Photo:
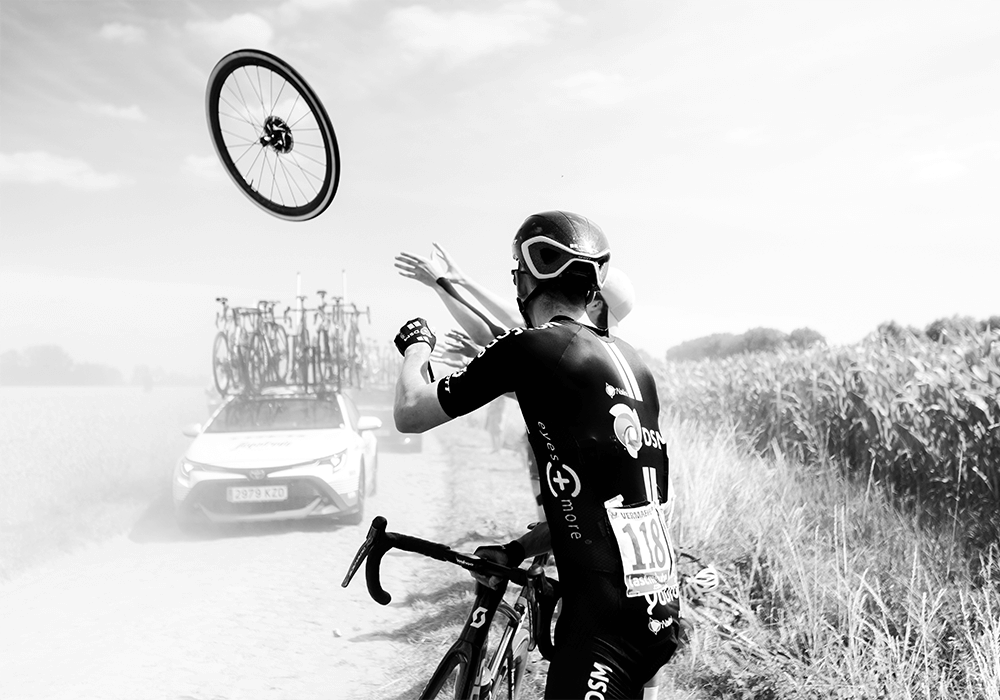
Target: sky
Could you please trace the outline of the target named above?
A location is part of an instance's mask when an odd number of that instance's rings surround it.
[[[625,340],[656,355],[689,338],[756,327],[815,328],[834,344],[855,342],[886,320],[922,326],[941,316],[1000,314],[1000,3],[892,1],[621,2],[552,0],[395,2],[390,0],[187,1],[183,0],[2,0],[0,12],[0,351],[50,343],[62,345],[76,361],[112,364],[128,376],[139,363],[208,377],[217,296],[250,306],[263,297],[293,303],[298,278],[305,294],[322,288],[372,310],[365,334],[386,343],[409,317],[424,316],[439,333],[454,326],[434,292],[398,275],[392,260],[401,250],[426,255],[437,241],[479,282],[512,298],[510,240],[526,216],[561,208],[585,215],[602,226],[612,244],[613,261],[634,283],[637,307],[619,328]],[[222,55],[240,48],[264,49],[294,65],[318,94],[334,123],[342,158],[341,187],[328,210],[309,222],[280,221],[250,203],[226,176],[211,146],[204,107],[207,78]]]

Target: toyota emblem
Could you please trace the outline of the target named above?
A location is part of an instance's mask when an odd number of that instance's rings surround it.
[[[255,469],[250,471],[248,476],[252,480],[260,480],[266,477],[266,472],[261,469]]]

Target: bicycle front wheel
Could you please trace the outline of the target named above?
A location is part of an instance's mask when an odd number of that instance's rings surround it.
[[[279,384],[284,384],[288,375],[289,361],[289,354],[287,333],[283,327],[277,324],[270,324],[268,328],[268,343],[270,350],[269,368],[274,381]]]
[[[524,675],[527,666],[530,640],[530,635],[525,625],[506,622],[502,626],[502,633],[494,635],[491,631],[491,636],[499,640],[490,657],[489,669],[491,681],[490,685],[482,690],[482,700],[518,700]]]
[[[291,221],[304,221],[316,217],[330,205],[338,188],[340,176],[339,148],[330,118],[316,94],[297,71],[278,57],[263,51],[244,49],[228,54],[220,60],[210,75],[206,93],[206,112],[213,145],[228,174],[240,190],[259,207],[279,218]]]
[[[213,346],[213,378],[215,386],[219,394],[224,398],[229,392],[232,384],[231,377],[231,358],[229,345],[225,333],[219,331],[215,338]]]
[[[468,695],[463,692],[463,687],[467,682],[467,664],[455,654],[451,654],[442,661],[420,696],[420,700],[464,700]]]

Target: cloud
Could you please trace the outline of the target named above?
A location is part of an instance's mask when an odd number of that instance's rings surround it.
[[[182,168],[183,172],[202,180],[213,181],[223,181],[227,179],[222,165],[217,157],[213,156],[207,156],[187,155],[184,160]]]
[[[454,62],[463,62],[518,45],[539,43],[545,39],[555,22],[563,13],[555,3],[544,0],[525,0],[521,2],[509,2],[495,9],[480,11],[463,10],[448,12],[440,12],[419,5],[393,10],[388,15],[388,27],[402,45],[418,56],[440,56]]]
[[[941,149],[936,151],[917,154],[912,157],[911,161],[916,167],[912,174],[912,179],[918,182],[941,182],[953,180],[965,174],[968,169],[962,161],[964,153],[951,149]]]
[[[279,22],[293,24],[299,21],[304,13],[313,12],[320,12],[331,9],[340,10],[351,6],[357,0],[287,0],[277,7],[275,15]]]
[[[744,127],[738,127],[726,133],[725,138],[727,142],[738,145],[745,146],[758,146],[766,143],[768,139],[763,132],[759,129]]]
[[[80,106],[85,112],[118,120],[142,122],[146,121],[147,117],[137,105],[133,105],[126,107],[119,107],[114,105],[101,103],[81,103]]]
[[[956,179],[967,172],[967,167],[958,161],[950,160],[942,160],[940,161],[927,163],[919,167],[913,174],[913,179],[919,182],[942,182]]]
[[[117,174],[99,173],[84,161],[62,157],[39,151],[11,154],[0,154],[0,182],[9,182],[33,184],[59,184],[75,189],[91,191],[115,189],[127,184],[127,179]]]
[[[127,44],[139,44],[145,41],[146,34],[144,29],[136,26],[113,22],[102,26],[98,33],[99,38],[111,41],[118,41]]]
[[[215,48],[221,50],[230,50],[249,47],[259,48],[266,47],[270,42],[273,36],[273,30],[270,24],[260,16],[250,13],[244,13],[231,16],[225,20],[190,22],[185,26],[188,32]]]
[[[625,81],[620,75],[594,71],[587,71],[569,76],[557,83],[568,97],[585,102],[600,106],[609,106],[617,104],[627,99],[631,94]]]

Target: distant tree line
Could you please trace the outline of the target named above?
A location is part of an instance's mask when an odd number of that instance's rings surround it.
[[[742,334],[714,334],[683,342],[667,350],[666,357],[668,361],[689,361],[721,358],[744,353],[772,352],[784,348],[804,348],[817,344],[826,344],[825,338],[818,332],[809,328],[799,328],[788,334],[769,328],[753,328]],[[882,337],[899,339],[907,335],[943,343],[990,330],[1000,330],[1000,315],[995,315],[981,321],[969,316],[955,316],[934,320],[923,329],[912,326],[904,326],[894,321],[883,322],[874,333]]]
[[[93,363],[76,363],[62,347],[54,345],[40,345],[27,348],[23,351],[9,350],[0,354],[0,386],[45,386],[122,385],[126,383],[120,369]],[[205,379],[167,372],[159,368],[152,369],[144,365],[136,367],[129,383],[150,388],[154,385],[178,385],[205,384]]]
[[[912,326],[903,326],[894,321],[890,321],[880,324],[876,331],[879,336],[888,338],[899,339],[907,335],[919,338],[926,338],[937,343],[946,343],[972,335],[984,333],[989,330],[1000,331],[1000,315],[995,315],[982,320],[977,320],[971,316],[956,316],[936,319],[922,329]]]
[[[27,348],[22,353],[15,350],[9,350],[0,355],[0,385],[111,385],[123,383],[123,377],[118,369],[103,365],[87,363],[76,363],[63,348],[53,345],[41,345]]]
[[[745,353],[772,352],[784,347],[805,348],[815,344],[825,344],[825,337],[815,330],[808,328],[798,328],[787,334],[777,329],[758,327],[741,334],[719,333],[683,342],[667,350],[666,356],[669,361],[682,361],[708,359],[717,359]]]

